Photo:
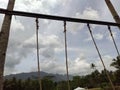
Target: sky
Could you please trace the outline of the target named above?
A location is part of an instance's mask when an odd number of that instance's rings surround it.
[[[10,32],[8,47],[6,55],[6,59],[5,66],[4,75],[20,73],[25,72],[32,72],[37,71],[36,45],[36,27],[35,18],[24,17],[18,16],[13,16],[12,18],[12,22]],[[21,11],[38,13],[42,14],[55,15],[60,16],[71,17],[83,19],[98,20],[105,21],[114,22],[114,20],[111,14],[106,5],[104,0],[16,0],[14,10]],[[91,63],[94,63],[99,71],[103,69],[103,67],[94,46],[87,27],[86,24],[79,23],[67,22],[67,38],[68,52],[69,74],[76,75],[84,75],[92,72],[91,67],[90,68]],[[66,74],[65,59],[64,35],[63,30],[64,32],[64,30],[62,21],[49,20],[45,19],[39,19],[39,37],[40,67],[41,71],[44,71],[49,73],[53,73]],[[111,38],[106,26],[98,25],[90,25],[93,32],[94,37],[99,49],[107,69],[110,70],[115,70],[115,68],[109,66],[112,63],[112,58],[116,58],[117,54]],[[119,39],[120,41],[120,33],[118,28],[116,27],[111,27],[114,35],[117,46],[120,46]],[[120,0],[111,0],[115,8],[119,15],[120,15],[120,8],[119,6]],[[6,9],[8,1],[9,0],[0,0],[0,8],[4,8]],[[3,14],[0,14],[0,27],[1,27],[4,16]],[[117,48],[120,50],[120,47]]]

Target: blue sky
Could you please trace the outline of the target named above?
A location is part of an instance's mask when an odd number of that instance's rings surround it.
[[[5,75],[8,74],[16,73],[25,72],[37,71],[36,48],[35,35],[35,20],[34,18],[30,18],[17,16],[13,16],[10,34],[9,42],[6,59],[5,70]],[[54,15],[70,17],[74,17],[83,19],[87,19],[98,20],[114,22],[114,21],[106,5],[104,0],[16,0],[14,10],[33,12],[38,13]],[[64,74],[66,73],[65,66],[64,39],[63,26],[63,22],[51,20],[47,20],[39,19],[39,38],[40,56],[40,60],[41,70],[46,72],[53,73],[57,73]],[[67,22],[67,35],[68,51],[69,69],[69,73],[72,74],[83,75],[91,72],[90,65],[91,63],[95,63],[95,64],[99,70],[103,69],[97,53],[94,46],[87,28],[85,24],[77,23],[73,23]],[[93,31],[94,37],[97,43],[101,53],[104,61],[108,70],[113,70],[115,69],[109,66],[112,61],[112,59],[116,57],[118,55],[117,54],[106,26],[92,25],[91,26]],[[117,46],[120,46],[119,39],[120,41],[120,33],[118,28],[116,27],[112,27],[113,32],[116,40]],[[118,6],[120,2],[119,0],[111,0],[119,15],[120,15],[120,9]],[[0,0],[0,8],[6,8],[7,6],[8,0]],[[0,26],[2,25],[3,15],[0,15]]]

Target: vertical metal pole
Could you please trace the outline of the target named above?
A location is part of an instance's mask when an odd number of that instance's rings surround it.
[[[4,67],[6,55],[7,48],[8,44],[9,36],[10,28],[12,17],[12,15],[8,15],[6,14],[4,18],[1,30],[0,35],[0,90],[3,90],[3,79]],[[8,10],[12,11],[14,7],[15,1],[16,0],[9,0],[9,2],[7,8]]]

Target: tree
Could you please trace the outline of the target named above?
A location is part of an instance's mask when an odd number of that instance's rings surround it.
[[[120,70],[120,56],[117,56],[115,60],[114,58],[113,61],[110,66],[112,66],[116,68],[118,70]]]
[[[93,73],[96,69],[97,71],[96,66],[94,63],[91,63],[90,67],[92,70]]]
[[[23,90],[23,84],[21,79],[20,78],[17,82],[17,90]]]
[[[91,63],[91,69],[96,69],[96,67],[94,63]]]
[[[115,60],[114,58],[113,61],[110,66],[112,66],[116,68],[117,69],[115,73],[115,81],[116,83],[120,83],[120,56],[117,56]]]
[[[74,86],[71,87],[75,88],[80,87],[81,79],[80,81],[80,76],[74,76],[72,81],[72,85]]]
[[[51,80],[53,76],[47,76],[43,78],[42,81],[42,86],[43,90],[54,90],[55,89],[55,85],[53,81]]]
[[[66,81],[62,81],[58,83],[57,89],[60,90],[68,90],[67,82]]]

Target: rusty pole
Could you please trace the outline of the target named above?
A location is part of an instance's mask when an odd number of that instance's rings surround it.
[[[11,23],[12,15],[9,15],[5,14],[5,15],[1,29],[0,36],[0,90],[3,90],[3,84],[4,78],[3,80],[4,68],[6,54],[8,43],[9,37],[10,27]],[[8,10],[12,11],[14,7],[15,1],[16,0],[9,0],[8,4],[7,9]]]
[[[106,3],[113,17],[116,22],[116,23],[120,24],[120,18],[118,14],[115,9],[110,0],[105,0]],[[119,28],[120,30],[120,25]]]

